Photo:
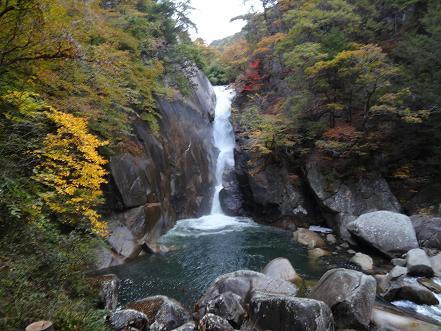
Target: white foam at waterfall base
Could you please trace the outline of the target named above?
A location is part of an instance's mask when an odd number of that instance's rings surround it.
[[[163,237],[163,241],[175,236],[197,236],[217,234],[240,230],[244,227],[257,226],[251,219],[232,217],[225,215],[222,210],[219,198],[220,191],[223,189],[223,176],[225,169],[234,167],[234,154],[235,142],[234,131],[230,121],[231,111],[231,104],[235,95],[234,91],[227,87],[223,86],[216,86],[214,89],[216,94],[217,100],[213,125],[213,135],[214,145],[219,152],[217,159],[215,173],[215,186],[212,201],[212,206],[210,215],[203,216],[199,218],[182,220],[178,221],[177,225]]]

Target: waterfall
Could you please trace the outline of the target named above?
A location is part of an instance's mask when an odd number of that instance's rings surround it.
[[[227,87],[223,86],[214,87],[217,99],[213,129],[214,145],[219,151],[219,153],[216,164],[215,177],[215,189],[212,204],[211,215],[218,214],[223,214],[219,198],[219,194],[223,187],[223,176],[225,169],[234,167],[234,154],[235,140],[233,128],[230,121],[232,100],[234,96],[234,92]]]

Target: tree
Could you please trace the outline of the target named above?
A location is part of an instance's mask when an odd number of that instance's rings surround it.
[[[63,16],[63,7],[51,1],[45,0],[41,1],[31,0],[2,0],[0,3],[0,76],[9,70],[13,66],[22,63],[31,61],[67,58],[72,58],[78,56],[78,51],[67,30],[58,18]]]

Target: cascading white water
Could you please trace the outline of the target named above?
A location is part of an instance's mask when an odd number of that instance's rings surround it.
[[[234,96],[234,92],[227,87],[221,86],[214,87],[217,99],[217,102],[215,112],[215,117],[213,127],[214,145],[219,151],[216,167],[215,178],[215,189],[212,204],[211,214],[223,214],[219,198],[219,194],[223,187],[223,174],[226,168],[234,166],[234,153],[235,141],[233,128],[230,122],[231,108],[232,100]]]
[[[231,104],[234,97],[234,92],[226,86],[216,86],[214,88],[217,99],[213,129],[214,146],[219,150],[215,172],[215,188],[212,201],[212,206],[210,214],[196,219],[192,219],[180,220],[175,227],[164,236],[165,239],[175,236],[195,236],[208,235],[216,233],[222,233],[234,231],[247,227],[257,226],[251,219],[232,217],[225,215],[222,210],[219,198],[219,194],[223,187],[223,173],[227,167],[234,167],[234,154],[235,140],[233,128],[230,122],[231,110]]]

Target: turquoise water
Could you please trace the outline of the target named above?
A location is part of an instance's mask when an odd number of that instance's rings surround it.
[[[278,257],[285,257],[289,259],[298,273],[306,279],[318,279],[326,270],[338,266],[344,266],[343,262],[337,262],[347,260],[334,256],[322,258],[318,261],[309,260],[307,249],[293,241],[291,232],[267,226],[259,225],[246,218],[233,218],[222,215],[211,215],[196,219],[180,221],[177,226],[161,239],[160,243],[175,249],[164,255],[143,256],[132,262],[123,266],[114,268],[110,271],[118,275],[122,281],[120,291],[120,299],[122,304],[150,296],[162,294],[174,298],[188,306],[192,306],[203,293],[214,279],[220,275],[242,269],[247,269],[259,271],[271,260]]]

